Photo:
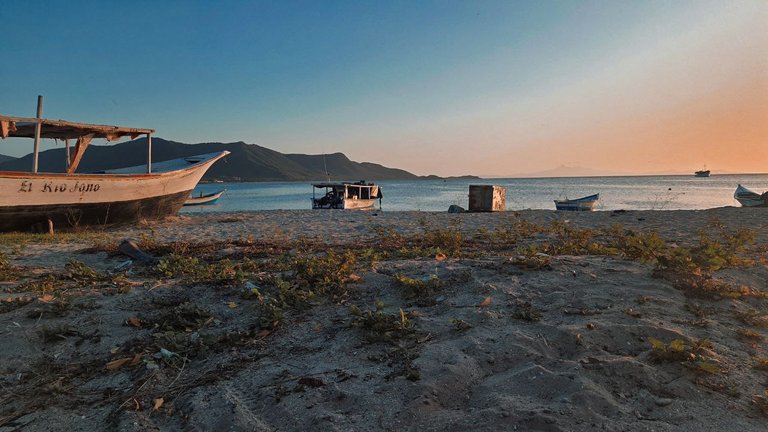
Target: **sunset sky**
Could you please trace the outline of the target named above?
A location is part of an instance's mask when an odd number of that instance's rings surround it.
[[[0,114],[33,117],[38,93],[45,96],[44,117],[156,129],[159,137],[187,143],[245,141],[286,153],[344,153],[353,160],[374,162],[420,174],[501,176],[531,173],[565,165],[625,173],[691,172],[706,166],[714,171],[768,173],[768,0],[671,1],[288,1],[4,1],[0,8],[2,52]],[[20,156],[31,151],[31,142],[2,142],[1,154]]]

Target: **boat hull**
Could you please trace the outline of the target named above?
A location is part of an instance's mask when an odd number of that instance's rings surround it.
[[[0,232],[17,231],[48,232],[48,220],[52,222],[56,230],[68,230],[83,226],[115,225],[162,218],[177,213],[188,196],[189,190],[167,195],[127,201],[78,204],[35,205],[0,207]]]
[[[595,202],[587,203],[556,203],[556,210],[569,211],[592,211],[596,204]]]
[[[42,225],[46,231],[50,220],[56,230],[70,229],[86,225],[108,225],[160,218],[177,213],[191,192],[210,166],[229,152],[222,152],[178,170],[149,174],[57,174],[53,173],[39,174],[8,172],[0,172],[0,231],[37,231]]]
[[[359,210],[374,209],[376,201],[375,199],[345,199],[343,203],[344,209]]]
[[[737,201],[744,207],[768,207],[768,203],[766,200],[760,199],[744,199],[746,198],[738,199],[737,197]]]
[[[376,199],[345,199],[340,202],[332,203],[320,203],[320,200],[312,199],[312,209],[334,209],[357,210],[368,210],[375,209]]]
[[[592,211],[596,205],[599,199],[599,194],[586,197],[572,200],[554,200],[557,210],[570,211]]]
[[[739,184],[733,197],[744,207],[768,207],[768,194],[759,194],[752,191],[740,185]]]

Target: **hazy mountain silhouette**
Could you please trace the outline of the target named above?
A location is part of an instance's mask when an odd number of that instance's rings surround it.
[[[243,142],[186,144],[153,137],[152,142],[153,153],[152,158],[154,162],[225,150],[232,152],[229,156],[213,165],[203,179],[217,179],[239,181],[292,181],[325,180],[329,178],[334,181],[349,180],[399,180],[418,179],[419,177],[404,170],[385,167],[376,163],[350,161],[343,153],[321,155],[285,154],[253,144],[247,144]],[[92,145],[87,149],[78,169],[81,173],[146,164],[147,153],[146,138],[139,139],[114,145]],[[60,148],[41,152],[39,156],[39,172],[65,172],[65,150]],[[32,153],[21,158],[4,161],[0,160],[0,171],[28,171],[32,165]]]
[[[560,167],[542,171],[519,174],[511,176],[510,177],[538,178],[561,177],[581,177],[614,176],[633,175],[632,173],[617,171],[598,170],[594,169],[577,166],[571,166],[561,165]]]

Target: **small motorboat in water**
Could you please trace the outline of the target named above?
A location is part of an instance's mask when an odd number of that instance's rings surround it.
[[[211,204],[215,203],[222,195],[226,191],[221,189],[221,191],[210,193],[205,195],[201,192],[199,196],[195,196],[191,195],[183,204],[185,206],[202,205]]]
[[[746,188],[742,185],[738,184],[736,191],[734,193],[734,198],[744,207],[764,207],[768,206],[768,192],[766,192],[759,194]]]
[[[377,185],[363,181],[352,183],[348,182],[336,183],[321,183],[313,184],[312,209],[358,209],[363,210],[370,209],[374,209],[376,200],[379,199],[379,207],[381,207],[381,200],[383,196],[381,188]],[[317,189],[325,192],[318,198],[316,194]]]
[[[569,200],[570,199],[560,200],[554,200],[557,210],[576,211],[592,211],[597,203],[599,199],[599,193],[594,195],[586,196],[581,198]]]

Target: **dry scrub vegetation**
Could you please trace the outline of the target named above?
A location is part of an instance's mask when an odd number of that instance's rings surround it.
[[[710,324],[728,318],[742,324],[724,335],[672,337],[669,333],[643,334],[641,343],[626,354],[704,389],[751,406],[743,408],[768,415],[768,393],[742,394],[745,388],[732,378],[739,360],[732,356],[735,345],[751,359],[753,371],[768,371],[766,293],[761,287],[743,285],[724,275],[729,269],[751,268],[761,253],[750,230],[730,230],[717,220],[687,244],[670,242],[654,231],[634,231],[617,224],[604,229],[581,229],[559,220],[541,226],[514,215],[495,229],[464,230],[458,217],[442,228],[420,220],[421,233],[411,235],[379,227],[372,236],[345,244],[330,244],[318,238],[268,240],[248,238],[216,241],[160,243],[146,232],[137,239],[140,249],[160,259],[155,265],[132,263],[118,252],[118,242],[103,233],[80,233],[73,237],[0,235],[1,316],[5,341],[13,334],[23,362],[0,362],[0,427],[23,427],[26,417],[44,408],[77,411],[89,406],[105,410],[105,426],[118,427],[128,415],[145,425],[184,424],[185,408],[175,402],[197,388],[228,380],[263,357],[286,355],[299,348],[279,340],[298,327],[330,339],[344,333],[380,369],[384,380],[422,380],[418,359],[426,347],[437,337],[460,338],[478,331],[489,319],[510,318],[507,325],[539,325],[576,316],[588,323],[560,350],[577,353],[588,349],[604,328],[587,321],[607,310],[585,307],[555,309],[534,299],[514,298],[502,304],[492,283],[472,288],[481,294],[476,304],[447,306],[464,285],[472,286],[471,271],[492,272],[496,278],[534,276],[538,272],[564,271],[562,257],[593,257],[640,262],[654,278],[682,292],[688,300],[676,306],[686,328],[706,335]],[[268,388],[277,403],[300,391],[353,379],[338,370],[335,377],[291,373],[274,379]],[[90,245],[71,254],[61,266],[18,266],[29,246],[84,242]],[[643,295],[624,309],[624,319],[640,320],[667,300]],[[432,308],[445,308],[442,325],[421,323]],[[589,368],[601,363],[586,355],[579,361]],[[448,270],[465,261],[468,272]],[[604,352],[623,352],[627,347],[605,347]],[[445,328],[444,337],[433,328]]]

